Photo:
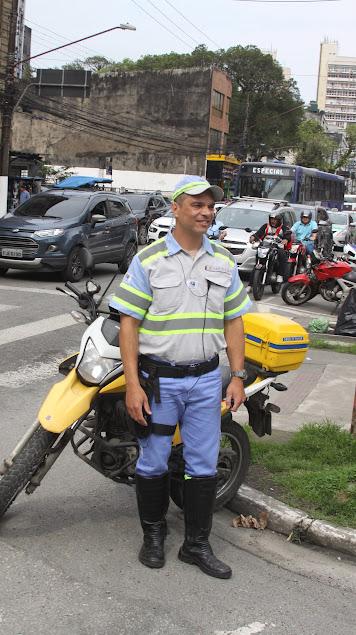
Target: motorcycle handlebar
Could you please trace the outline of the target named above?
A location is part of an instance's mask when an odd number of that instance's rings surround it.
[[[76,289],[76,287],[69,282],[67,280],[64,285],[78,297],[81,295],[80,291]]]

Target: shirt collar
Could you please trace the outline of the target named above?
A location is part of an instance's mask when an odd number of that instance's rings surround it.
[[[169,257],[170,256],[174,255],[180,252],[182,248],[173,236],[172,231],[169,231],[166,236],[165,239]],[[214,255],[214,251],[208,237],[204,234],[203,236],[202,247],[206,252],[213,256]]]

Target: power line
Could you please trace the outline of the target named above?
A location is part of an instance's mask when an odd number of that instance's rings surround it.
[[[176,23],[164,12],[156,6],[154,2],[151,0],[147,0],[151,6],[152,6],[172,24],[176,28],[198,45],[200,45],[200,42],[199,42],[194,38],[190,35]]]
[[[221,46],[213,40],[205,33],[195,24],[191,21],[179,10],[168,0],[164,0],[168,5],[188,23],[192,26],[208,40],[213,43],[213,44],[219,48],[221,48]]]
[[[44,26],[30,20],[29,21],[26,17],[25,22],[28,22],[29,24],[33,24],[41,29],[42,29],[54,35],[55,35],[64,41],[67,41],[68,37],[70,37],[70,33],[66,36],[65,36],[53,31],[47,27]],[[91,48],[79,44],[76,47],[90,52],[98,55],[103,56],[103,54]],[[73,37],[75,37],[74,34]]]
[[[174,38],[179,40],[189,48],[192,49],[192,46],[171,30],[161,22],[157,19],[150,13],[137,2],[137,0],[131,0],[138,8],[146,14],[163,28],[169,32],[170,34],[174,36]]]
[[[262,3],[260,4],[275,3],[289,4],[293,3],[295,4],[308,3],[319,3],[336,2],[340,2],[340,0],[235,0],[233,1],[239,2]]]

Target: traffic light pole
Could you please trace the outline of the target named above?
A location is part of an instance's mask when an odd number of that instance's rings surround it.
[[[0,151],[0,217],[6,214],[7,210],[8,181],[9,163],[9,154],[10,150],[12,117],[14,106],[15,80],[14,71],[15,63],[16,41],[16,36],[18,9],[18,0],[12,0],[9,27],[8,52],[4,83],[4,88],[1,103],[1,128]]]

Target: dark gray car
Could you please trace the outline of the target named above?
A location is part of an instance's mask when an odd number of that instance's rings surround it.
[[[81,279],[85,273],[86,257],[86,249],[91,252],[94,263],[117,263],[121,272],[125,272],[137,250],[137,221],[125,197],[105,192],[97,192],[81,190],[63,190],[51,189],[34,196],[16,209],[13,215],[0,219],[0,275],[4,275],[9,269],[52,271],[61,271],[63,279],[75,282]]]
[[[138,222],[138,242],[140,245],[147,244],[148,228],[152,221],[164,215],[171,207],[170,202],[166,200],[160,192],[151,193],[147,192],[145,193],[125,192],[124,195],[128,200],[133,212],[137,218]]]

